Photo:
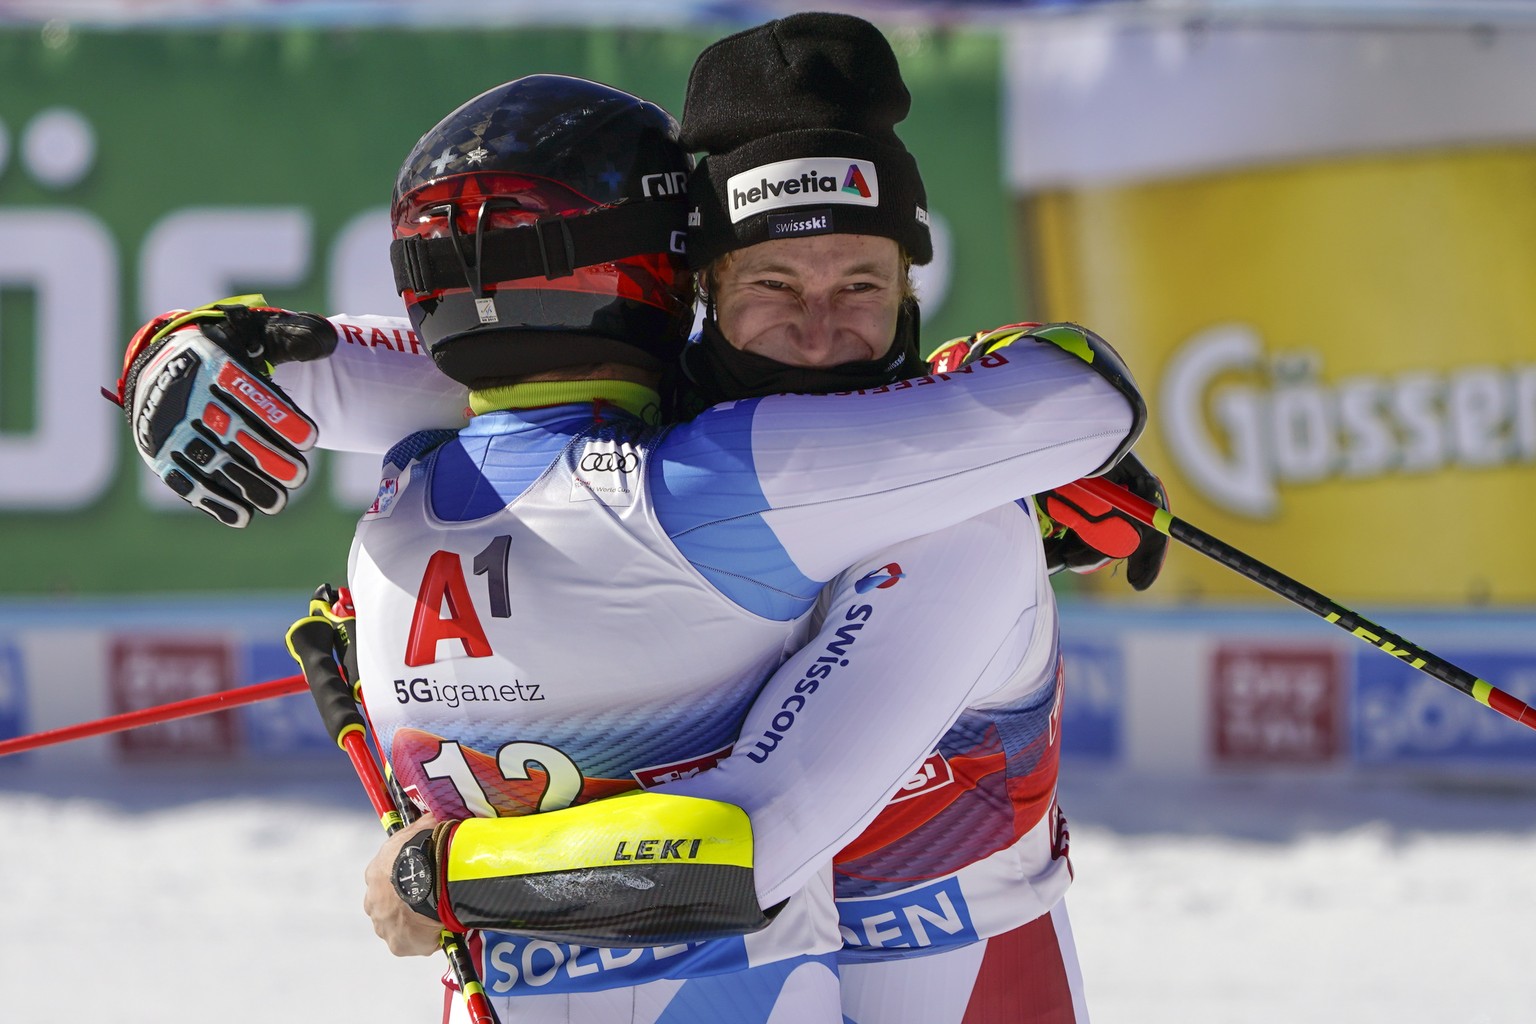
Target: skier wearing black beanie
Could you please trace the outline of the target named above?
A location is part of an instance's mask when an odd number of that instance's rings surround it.
[[[918,343],[918,306],[906,273],[932,259],[927,197],[917,163],[895,131],[912,104],[895,55],[882,33],[866,20],[842,14],[810,13],[786,17],[719,40],[701,53],[690,75],[682,121],[681,143],[700,156],[689,180],[688,260],[698,277],[706,309],[699,337],[684,350],[683,369],[701,404],[778,392],[880,391],[932,382]],[[1051,723],[1062,699],[1055,651],[1056,614],[1047,575],[1062,566],[1066,543],[1079,545],[1077,569],[1102,567],[1110,559],[1077,534],[1064,532],[1046,542],[1046,554],[956,544],[954,575],[927,582],[936,589],[966,578],[969,559],[1014,559],[1020,572],[1035,575],[1044,630],[1031,638],[1004,697],[967,710],[873,825],[835,858],[834,881],[844,946],[839,959],[844,1016],[853,1024],[999,1024],[1018,1021],[1087,1022],[1080,973],[1062,895],[1070,882],[1065,820],[1055,802],[1059,733]],[[941,349],[955,365],[997,351],[1003,332],[981,333]],[[1151,569],[1132,577],[1139,589],[1155,577],[1163,548],[1140,541]],[[987,748],[1001,755],[977,779],[959,781]],[[938,638],[939,643],[995,643],[996,637]],[[988,600],[961,589],[938,600]]]

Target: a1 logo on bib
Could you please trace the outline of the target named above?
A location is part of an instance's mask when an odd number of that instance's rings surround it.
[[[641,454],[634,446],[610,441],[588,441],[575,456],[571,501],[598,500],[612,506],[627,506],[633,503],[639,487],[642,462]]]

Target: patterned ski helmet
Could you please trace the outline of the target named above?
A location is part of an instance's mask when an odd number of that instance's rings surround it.
[[[411,319],[443,373],[472,387],[579,363],[616,361],[655,370],[674,361],[692,320],[692,289],[684,255],[686,182],[692,159],[677,144],[678,123],[663,109],[628,93],[581,78],[534,74],[488,90],[455,110],[419,140],[399,171],[394,191],[392,264]]]

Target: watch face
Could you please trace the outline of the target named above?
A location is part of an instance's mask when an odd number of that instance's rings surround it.
[[[419,847],[407,846],[401,852],[395,863],[395,887],[401,898],[413,906],[420,906],[431,899],[433,886],[433,866]]]

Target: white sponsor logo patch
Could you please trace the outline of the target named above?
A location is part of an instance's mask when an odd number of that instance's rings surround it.
[[[641,180],[643,195],[648,198],[660,196],[682,195],[686,193],[687,171],[675,171],[643,175]]]
[[[730,177],[727,182],[727,193],[732,224],[762,212],[787,207],[829,203],[868,206],[879,206],[879,186],[875,165],[869,161],[836,157],[820,157],[783,161],[760,166]]]
[[[642,787],[649,788],[663,783],[692,777],[703,771],[713,767],[730,754],[732,745],[729,744],[712,752],[696,757],[661,765],[632,770],[631,774]]]
[[[388,517],[391,513],[400,492],[404,476],[408,476],[409,469],[402,476],[387,476],[381,479],[376,496],[373,502],[363,515],[363,520],[369,520]]]
[[[894,803],[910,799],[949,785],[954,782],[953,770],[945,758],[938,752],[934,752],[909,776],[889,802]]]
[[[611,441],[591,441],[582,449],[574,467],[571,501],[599,500],[610,506],[627,506],[633,503],[639,483],[642,461],[640,453],[631,445],[615,443]]]

